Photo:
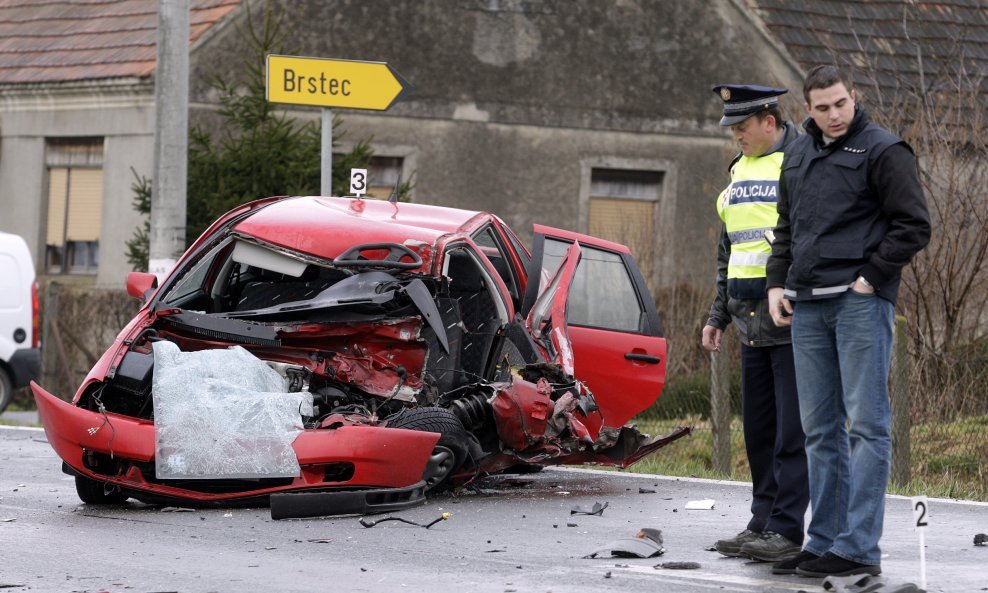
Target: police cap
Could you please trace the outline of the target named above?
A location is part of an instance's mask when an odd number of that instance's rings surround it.
[[[718,94],[724,103],[723,110],[723,116],[720,121],[720,126],[732,126],[763,110],[778,106],[778,96],[787,93],[788,89],[782,89],[753,85],[720,84],[712,88],[713,92]]]

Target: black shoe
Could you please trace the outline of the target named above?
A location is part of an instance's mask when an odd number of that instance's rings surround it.
[[[749,529],[745,529],[734,537],[717,541],[714,545],[715,550],[724,555],[730,557],[737,557],[742,556],[740,549],[743,545],[749,542],[754,541],[760,538],[762,534]]]
[[[791,575],[796,574],[797,566],[805,562],[818,559],[819,556],[811,552],[802,549],[798,554],[790,558],[774,564],[772,568],[772,573],[780,575]]]
[[[816,560],[810,560],[797,565],[796,574],[808,577],[846,576],[855,575],[871,575],[876,576],[882,573],[880,565],[867,565],[848,560],[828,552]]]
[[[778,533],[771,531],[765,531],[759,539],[743,544],[740,548],[740,555],[764,562],[778,562],[794,556],[800,552],[801,546]]]

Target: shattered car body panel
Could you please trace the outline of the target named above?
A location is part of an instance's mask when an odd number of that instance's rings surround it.
[[[221,217],[196,241],[160,286],[147,274],[131,273],[127,290],[147,302],[92,369],[70,404],[32,384],[45,431],[86,503],[112,502],[127,498],[212,505],[277,497],[278,516],[389,509],[420,502],[423,491],[523,464],[591,463],[625,467],[690,431],[684,428],[654,440],[623,423],[655,401],[665,380],[665,345],[650,296],[628,248],[583,235],[538,226],[534,251],[528,252],[509,228],[491,214],[420,205],[321,197],[269,198],[242,206]],[[165,345],[194,363],[220,349],[241,349],[250,360],[230,371],[215,372],[191,383],[204,394],[180,404],[232,419],[258,402],[236,382],[229,388],[222,382],[256,366],[268,376],[255,397],[296,403],[276,416],[291,434],[292,469],[246,471],[225,467],[221,457],[193,470],[184,452],[220,437],[222,420],[193,425],[207,414],[179,414],[178,442],[167,442],[170,461],[155,447],[167,428],[154,409],[167,403],[154,385],[168,370],[157,351]],[[250,415],[243,430],[225,430],[224,445],[249,462],[269,446],[248,438]],[[304,504],[294,505],[291,493],[311,493]],[[164,471],[166,461],[182,471]]]

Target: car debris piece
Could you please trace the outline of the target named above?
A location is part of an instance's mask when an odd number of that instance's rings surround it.
[[[913,583],[892,584],[883,577],[868,575],[853,575],[851,576],[826,576],[821,584],[824,591],[831,593],[924,593],[925,591]]]
[[[715,502],[713,499],[704,499],[700,500],[688,501],[684,507],[688,510],[710,510],[714,508]]]
[[[988,545],[988,534],[980,533],[974,536],[974,540],[973,542],[975,546],[984,546]]]
[[[653,567],[657,569],[686,570],[698,569],[702,567],[699,563],[690,561],[679,561],[675,562],[667,562],[658,564]]]
[[[348,514],[357,514],[393,512],[416,506],[425,502],[426,481],[420,481],[409,487],[359,490],[347,490],[320,492],[296,492],[271,494],[269,501],[271,517],[275,520],[326,516]]]
[[[447,520],[451,517],[451,513],[445,512],[437,518],[428,523],[423,524],[400,517],[392,516],[388,516],[378,519],[373,520],[363,516],[359,521],[362,526],[366,528],[370,528],[380,523],[388,521],[397,521],[429,529],[434,525],[442,521]]]
[[[656,490],[639,487],[638,492],[640,494],[652,494],[656,493]]]
[[[634,537],[613,541],[583,557],[588,558],[616,557],[625,558],[647,558],[659,556],[665,553],[661,530],[652,528],[642,528]]]
[[[602,516],[603,511],[609,506],[608,502],[601,503],[596,501],[590,509],[588,509],[579,505],[573,507],[570,512],[571,515],[576,514]]]
[[[160,512],[194,512],[194,509],[183,507],[167,506],[160,509]]]

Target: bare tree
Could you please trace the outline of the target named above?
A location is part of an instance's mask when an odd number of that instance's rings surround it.
[[[913,41],[908,9],[903,10],[902,31],[914,51],[913,68],[899,70],[889,85],[889,72],[879,66],[890,57],[858,40],[861,51],[854,56],[857,68],[870,82],[865,99],[876,107],[871,113],[874,120],[903,137],[911,145],[918,158],[920,179],[928,200],[934,232],[930,243],[904,271],[900,307],[908,321],[918,373],[913,402],[915,419],[949,419],[959,414],[988,413],[981,387],[988,376],[988,327],[986,317],[988,302],[988,192],[988,145],[986,141],[986,81],[984,71],[965,55],[963,39],[955,38],[936,55],[922,42]]]

